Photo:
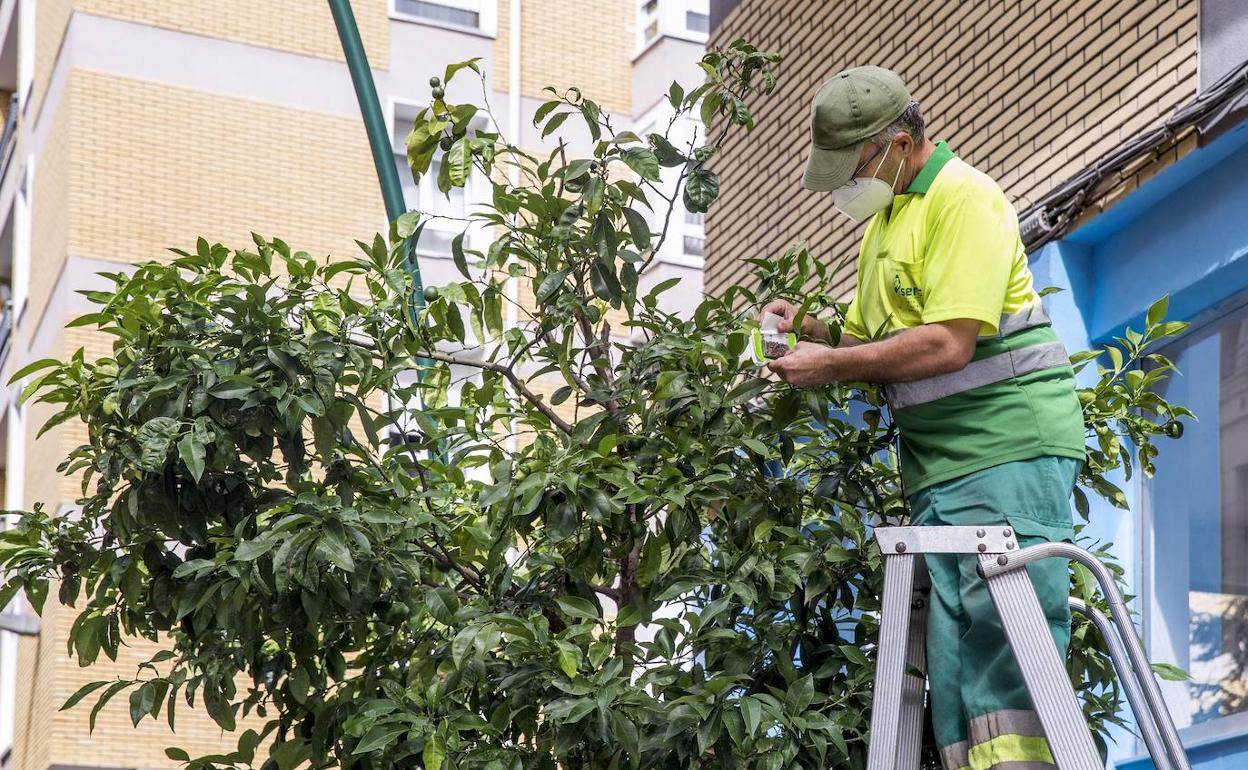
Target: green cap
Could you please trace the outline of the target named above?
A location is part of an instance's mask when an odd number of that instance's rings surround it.
[[[822,86],[813,99],[811,111],[811,151],[802,182],[804,188],[820,191],[833,190],[847,183],[858,164],[863,143],[878,133],[903,114],[911,100],[903,81],[893,71],[875,66],[862,66],[842,71]]]

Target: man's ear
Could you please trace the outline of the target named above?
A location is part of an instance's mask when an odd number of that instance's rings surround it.
[[[916,145],[913,139],[908,132],[903,131],[899,131],[894,138],[893,143],[897,146],[902,157],[908,159],[915,149]]]

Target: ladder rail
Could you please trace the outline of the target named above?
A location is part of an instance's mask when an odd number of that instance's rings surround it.
[[[1029,547],[1008,555],[1002,554],[992,559],[981,558],[980,574],[991,583],[996,577],[1023,567],[1027,564],[1045,558],[1057,557],[1076,561],[1089,569],[1097,580],[1110,609],[1110,617],[1117,628],[1136,678],[1140,685],[1149,710],[1155,717],[1166,752],[1175,770],[1190,770],[1190,765],[1151,668],[1144,653],[1125,603],[1117,589],[1111,573],[1094,555],[1082,548],[1069,543],[1053,542]]]
[[[904,750],[901,744],[903,728],[902,721],[903,693],[906,681],[905,660],[909,647],[910,627],[910,613],[902,610],[909,608],[913,590],[916,557],[909,553],[886,558],[872,705],[872,730],[867,763],[867,770],[893,770],[898,767],[898,757]]]
[[[923,556],[915,556],[915,567],[910,606],[910,620],[905,669],[902,681],[900,729],[898,737],[897,768],[919,767],[921,760],[926,689],[926,622],[930,597],[930,582],[927,577]],[[911,669],[920,672],[918,676],[911,674]]]
[[[1069,601],[1070,610],[1085,617],[1095,625],[1105,642],[1114,667],[1117,672],[1141,735],[1157,770],[1171,770],[1171,764],[1156,724],[1157,718],[1145,700],[1115,628],[1103,614],[1079,599],[1072,597]]]
[[[1025,570],[999,572],[986,582],[990,595],[1040,721],[1056,764],[1062,770],[1103,770],[1104,766],[1068,677],[1064,661],[1052,637],[1048,623],[1029,575]],[[995,554],[984,553],[979,556],[981,565],[999,558]]]

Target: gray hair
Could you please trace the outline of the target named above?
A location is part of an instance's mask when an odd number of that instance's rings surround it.
[[[918,144],[923,143],[925,126],[920,103],[912,100],[901,115],[872,138],[873,143],[881,147],[885,146],[900,132],[906,133]]]

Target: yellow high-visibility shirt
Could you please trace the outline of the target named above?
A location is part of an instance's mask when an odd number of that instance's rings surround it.
[[[1016,213],[993,179],[957,158],[944,141],[940,143],[904,194],[897,195],[890,209],[873,216],[862,240],[858,265],[858,290],[848,309],[845,332],[865,341],[913,326],[962,318],[981,320],[981,336],[995,335],[1001,314],[1013,314],[1038,301],[1018,229]]]
[[[1084,425],[1066,352],[1050,326],[1033,283],[1014,210],[994,180],[957,158],[941,141],[908,189],[872,219],[863,237],[858,266],[858,290],[847,311],[844,332],[863,340],[872,340],[913,327],[956,319],[979,320],[979,339],[971,363],[962,371],[887,386],[890,409],[900,430],[901,470],[906,494],[995,465],[1047,455],[1084,458]]]

